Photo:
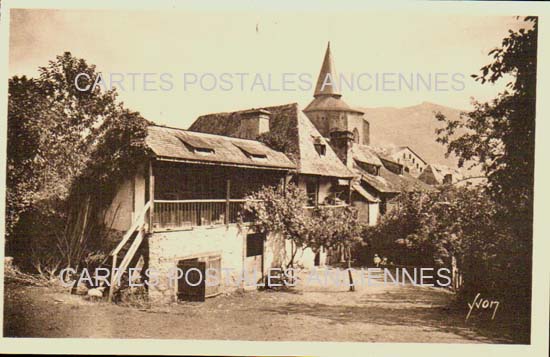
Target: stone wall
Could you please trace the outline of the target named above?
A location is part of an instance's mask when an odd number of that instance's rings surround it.
[[[147,266],[158,275],[149,287],[149,298],[153,304],[163,304],[177,301],[177,282],[174,276],[177,265],[180,260],[199,258],[205,258],[217,256],[221,257],[220,291],[231,291],[246,287],[242,280],[246,247],[246,235],[254,232],[248,228],[233,225],[210,228],[198,228],[186,231],[164,232],[153,233],[148,240],[149,257]],[[276,268],[287,262],[290,257],[291,247],[290,241],[283,241],[275,235],[269,235],[264,246],[264,275],[267,274],[269,268]],[[315,254],[310,248],[305,249],[299,249],[295,257],[296,266],[311,269],[314,265]],[[323,251],[320,262],[323,266],[326,255]]]
[[[244,245],[246,234],[246,229],[241,230],[235,225],[210,228],[197,228],[186,231],[164,232],[154,233],[149,238],[149,268],[153,271],[158,273],[158,282],[149,286],[149,296],[152,302],[167,303],[176,301],[177,283],[173,277],[179,260],[217,256],[221,256],[221,286],[223,291],[241,287],[240,278],[243,269]]]

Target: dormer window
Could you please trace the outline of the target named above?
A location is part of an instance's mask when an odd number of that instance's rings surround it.
[[[214,148],[205,140],[196,137],[188,136],[182,137],[184,136],[179,136],[178,138],[183,145],[190,151],[196,154],[204,156],[211,155],[215,153]]]
[[[326,145],[322,143],[318,143],[314,144],[315,149],[320,156],[325,156],[326,154]]]
[[[380,166],[375,165],[357,160],[355,160],[356,163],[361,169],[374,176],[379,176],[380,170]]]
[[[249,158],[255,161],[267,161],[267,153],[261,148],[259,148],[252,144],[248,143],[239,143],[237,144],[233,144],[237,147]]]
[[[201,155],[209,155],[214,154],[214,150],[209,148],[193,148],[194,153]]]

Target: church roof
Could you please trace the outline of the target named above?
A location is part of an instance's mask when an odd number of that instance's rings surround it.
[[[344,178],[350,178],[355,175],[341,162],[328,143],[300,109],[296,103],[260,108],[271,113],[269,125],[270,132],[285,140],[284,153],[295,162],[299,173],[304,174]],[[193,131],[238,137],[240,124],[244,111],[236,111],[234,112],[218,113],[202,115],[190,126],[189,130]],[[320,155],[315,148],[314,144],[324,144],[326,149],[325,155]]]
[[[343,111],[364,114],[364,112],[357,109],[352,108],[339,97],[327,96],[320,96],[314,98],[312,102],[304,109],[304,112],[321,111]]]
[[[339,85],[339,78],[334,64],[329,41],[323,62],[316,85],[314,95],[314,99],[304,110],[304,112],[321,111],[338,111],[353,112],[361,114],[365,112],[352,108],[341,99],[341,94],[338,87]]]
[[[325,56],[323,62],[316,85],[314,96],[316,97],[324,95],[337,96],[341,96],[337,87],[338,81],[337,74],[332,55],[330,48],[330,42],[329,42],[326,49]]]

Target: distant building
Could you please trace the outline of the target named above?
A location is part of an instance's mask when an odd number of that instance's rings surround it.
[[[424,182],[431,185],[454,184],[464,179],[463,175],[460,170],[452,168],[442,165],[434,164],[430,164],[425,168],[418,178]]]
[[[389,156],[391,157],[399,163],[405,166],[409,173],[415,177],[419,177],[424,170],[428,164],[425,160],[408,146],[401,146],[395,148],[389,149]]]

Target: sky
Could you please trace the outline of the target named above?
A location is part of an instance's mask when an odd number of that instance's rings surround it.
[[[516,29],[525,25],[514,17],[497,17],[431,14],[418,16],[397,12],[376,13],[365,11],[261,11],[159,10],[137,11],[115,10],[62,10],[12,9],[10,16],[9,75],[36,76],[39,68],[67,50],[94,65],[105,75],[120,73],[124,90],[119,90],[120,98],[129,109],[138,111],[146,118],[158,124],[186,128],[201,114],[297,102],[304,108],[312,99],[313,89],[307,87],[308,80],[314,86],[329,40],[338,72],[349,78],[366,73],[370,75],[362,85],[356,80],[354,88],[342,88],[343,99],[352,106],[371,107],[404,107],[429,102],[460,109],[470,109],[471,96],[481,101],[493,99],[504,87],[504,83],[482,85],[469,77],[491,61],[488,52],[501,44],[509,29]],[[385,74],[394,79],[401,73],[407,78],[420,75],[424,79],[439,73],[449,80],[454,73],[463,85],[450,88],[450,84],[439,87],[448,91],[435,90],[435,86],[418,88],[386,86],[387,90],[375,89],[373,77]],[[227,75],[232,88],[220,86],[223,72]],[[283,85],[283,77],[292,80]],[[254,82],[258,75],[262,83]],[[271,87],[267,84],[271,76]]]

